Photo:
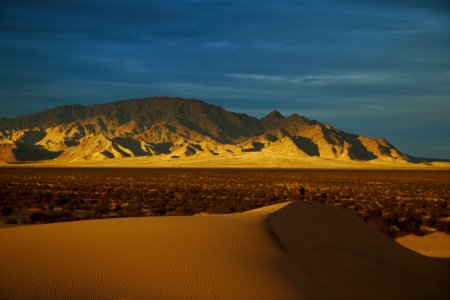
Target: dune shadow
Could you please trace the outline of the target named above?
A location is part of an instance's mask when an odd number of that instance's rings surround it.
[[[343,210],[314,201],[304,202],[296,201],[269,215],[267,219],[268,231],[275,242],[284,252],[281,268],[283,274],[298,290],[305,299],[447,299],[450,295],[450,284],[447,280],[450,275],[450,271],[446,263],[421,255],[401,246],[360,219]]]
[[[278,247],[283,250],[285,250],[285,247],[282,242],[277,235],[273,230],[270,224],[270,214],[268,217],[264,219],[263,223],[263,227],[264,229],[268,234],[277,246]]]

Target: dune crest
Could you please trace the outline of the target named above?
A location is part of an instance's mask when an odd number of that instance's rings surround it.
[[[269,216],[269,224],[283,246],[286,252],[284,267],[285,274],[297,287],[305,299],[450,299],[450,271],[447,265],[432,258],[425,257],[399,245],[374,229],[358,218],[345,211],[316,202],[295,202]]]

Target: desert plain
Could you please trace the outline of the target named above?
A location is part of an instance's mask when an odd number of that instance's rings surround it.
[[[0,168],[2,223],[0,230],[0,298],[7,299],[448,299],[450,287],[448,216],[449,212],[449,172],[444,170],[341,170],[174,168],[69,168],[24,166],[13,168]],[[300,185],[307,189],[303,200],[299,192]],[[326,195],[325,203],[320,202],[324,191]]]

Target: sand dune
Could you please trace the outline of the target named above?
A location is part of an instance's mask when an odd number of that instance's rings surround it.
[[[404,248],[370,228],[364,223],[341,210],[316,203],[292,203],[275,205],[243,213],[227,215],[200,215],[189,217],[159,217],[115,219],[62,223],[0,229],[0,299],[262,299],[365,298],[426,298],[447,299],[449,271],[444,264]]]
[[[345,211],[316,202],[295,202],[285,208],[278,210],[269,217],[270,226],[284,247],[287,255],[284,259],[284,270],[289,277],[301,291],[304,298],[311,299],[450,299],[450,271],[447,265],[434,259],[422,256],[394,242],[358,218],[354,217]]]
[[[423,255],[434,257],[446,258],[450,259],[450,235],[440,232],[436,232],[424,236],[408,235],[404,237],[398,238],[396,241],[402,245],[415,251]]]
[[[284,279],[279,266],[283,253],[264,228],[263,222],[273,207],[235,215],[205,215],[189,217],[162,217],[115,219],[64,223],[12,228],[0,230],[1,249],[0,264],[0,299],[181,299],[298,299],[298,293],[294,286]]]

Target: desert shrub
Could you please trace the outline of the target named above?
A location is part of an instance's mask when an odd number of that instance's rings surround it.
[[[60,206],[67,205],[70,201],[71,200],[67,197],[63,196],[58,196],[55,201],[56,205]]]
[[[113,211],[116,212],[120,211],[122,208],[122,207],[120,203],[117,203],[114,208]]]
[[[13,211],[12,207],[8,206],[5,206],[1,208],[0,211],[1,215],[6,216],[8,217]]]
[[[17,219],[13,218],[9,218],[4,222],[7,224],[18,224],[18,223]]]
[[[381,220],[375,224],[375,226],[379,231],[392,238],[396,238],[398,236],[399,232],[400,231],[396,231],[393,226],[392,226],[388,223],[382,220]]]
[[[59,222],[57,221],[61,220],[61,214],[57,212],[53,211],[50,212],[50,213],[46,215],[45,220],[46,222],[50,223]]]
[[[45,213],[41,212],[34,212],[30,214],[30,220],[35,223],[37,223],[35,222],[45,223],[47,219],[47,215]]]
[[[140,201],[132,201],[134,202],[130,202],[125,208],[125,212],[126,216],[133,217],[140,216],[142,211],[142,205]]]
[[[445,232],[450,234],[450,222],[446,220],[441,219],[436,222],[436,226],[435,228],[440,231]]]
[[[403,234],[420,231],[420,225],[431,226],[445,232],[449,226],[444,220],[450,215],[450,191],[448,184],[450,177],[448,172],[410,172],[358,171],[352,172],[280,170],[234,170],[194,169],[172,170],[160,169],[132,170],[124,169],[116,170],[93,169],[88,171],[71,169],[42,169],[37,175],[34,169],[21,168],[16,170],[0,171],[0,208],[36,208],[53,209],[53,213],[34,215],[32,221],[29,212],[26,218],[27,222],[37,223],[67,221],[118,215],[123,216],[140,215],[143,207],[146,215],[189,215],[201,212],[222,213],[230,213],[243,211],[267,205],[298,199],[299,187],[303,185],[306,189],[306,200],[317,199],[322,191],[326,190],[332,202],[364,220],[390,236],[399,231]],[[109,202],[119,204],[110,210]],[[57,208],[62,208],[63,212],[59,214]]]

